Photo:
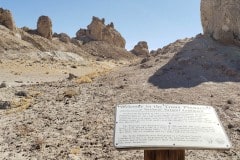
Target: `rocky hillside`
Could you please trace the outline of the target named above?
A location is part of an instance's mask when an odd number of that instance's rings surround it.
[[[33,157],[39,159],[70,159],[75,160],[79,159],[126,160],[132,159],[137,160],[143,160],[143,151],[117,151],[113,146],[114,112],[114,108],[116,104],[128,103],[165,103],[210,105],[215,108],[234,147],[228,151],[204,150],[206,151],[190,150],[186,151],[186,160],[213,160],[217,159],[222,160],[239,160],[240,156],[240,127],[239,122],[240,104],[239,69],[240,51],[238,47],[234,46],[225,46],[205,36],[200,35],[195,38],[179,40],[165,47],[154,57],[150,57],[140,63],[134,63],[111,72],[86,83],[81,79],[75,78],[54,82],[42,83],[35,85],[23,85],[18,87],[6,88],[0,89],[0,98],[2,102],[0,113],[0,121],[2,125],[0,127],[0,158],[4,159],[28,159]]]
[[[84,57],[93,58],[97,56],[101,58],[112,58],[117,60],[122,59],[133,59],[136,57],[125,49],[125,40],[121,35],[114,27],[113,23],[105,25],[103,21],[96,17],[93,17],[93,20],[86,31],[81,29],[77,33],[77,37],[71,39],[66,33],[57,33],[53,34],[52,28],[52,24],[51,19],[47,16],[40,16],[37,22],[37,29],[31,29],[27,27],[17,28],[11,13],[9,10],[5,10],[1,8],[0,11],[0,53],[17,52],[21,52],[44,51],[42,52],[50,51],[54,51],[71,52],[76,53]],[[101,44],[99,48],[99,46],[95,43]]]

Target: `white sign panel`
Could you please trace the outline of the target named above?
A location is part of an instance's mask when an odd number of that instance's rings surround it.
[[[174,148],[199,149],[230,149],[231,144],[225,132],[213,107],[209,106],[187,105],[163,104],[127,104],[125,105],[118,105],[116,108],[115,131],[114,136],[114,146],[119,149],[144,148],[157,148],[161,149]]]

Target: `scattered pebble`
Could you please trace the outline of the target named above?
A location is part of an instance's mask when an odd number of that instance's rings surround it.
[[[27,97],[27,93],[24,91],[19,91],[15,93],[16,96],[25,97]]]
[[[234,128],[234,125],[230,124],[228,124],[228,129],[230,129]]]
[[[232,100],[228,100],[227,103],[228,104],[233,104],[233,101]]]
[[[11,108],[11,103],[8,101],[0,101],[0,109],[7,109]]]
[[[141,69],[145,69],[153,67],[152,65],[143,64],[141,65],[140,66]]]
[[[77,66],[76,65],[72,65],[71,68],[77,68]]]
[[[23,81],[14,81],[17,83],[23,83]]]
[[[69,75],[67,79],[70,80],[77,78],[77,76],[71,73],[69,73]]]
[[[5,82],[3,82],[0,84],[0,88],[6,88],[7,86]]]

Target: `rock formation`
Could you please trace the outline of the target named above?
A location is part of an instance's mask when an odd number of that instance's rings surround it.
[[[5,10],[2,8],[0,8],[0,24],[3,25],[9,29],[13,31],[16,29],[15,23],[12,16],[11,12],[9,10]]]
[[[201,3],[201,18],[204,34],[212,37],[215,39],[228,44],[240,44],[240,16],[239,18],[240,12],[240,1],[238,0],[202,0]]]
[[[70,43],[71,42],[71,38],[65,33],[61,33],[59,34],[55,33],[54,32],[53,37],[55,37],[59,38],[59,40],[65,43]]]
[[[147,57],[150,56],[148,48],[148,46],[147,42],[143,41],[139,41],[137,45],[135,45],[133,50],[130,51],[137,56],[143,57]]]
[[[37,23],[37,31],[39,35],[43,37],[51,40],[52,38],[52,24],[51,19],[47,16],[40,16]]]
[[[88,25],[87,29],[80,29],[76,34],[76,38],[86,43],[90,41],[104,41],[115,46],[125,48],[125,44],[126,44],[125,40],[118,31],[114,29],[114,24],[112,23],[108,24],[110,25],[105,25],[105,21],[104,19],[100,19],[94,16],[90,25]]]

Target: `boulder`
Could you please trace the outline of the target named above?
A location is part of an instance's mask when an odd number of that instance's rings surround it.
[[[61,33],[59,34],[55,33],[54,32],[53,37],[57,37],[59,40],[65,43],[70,43],[71,42],[71,38],[65,33]]]
[[[79,46],[79,47],[83,45],[83,42],[75,38],[72,38],[71,40],[71,44],[72,43],[77,46]]]
[[[40,16],[37,23],[37,31],[39,35],[50,40],[52,39],[52,23],[51,19],[47,16]]]
[[[143,41],[139,41],[137,45],[135,45],[133,50],[130,51],[137,56],[143,57],[147,57],[150,56],[148,48],[148,46],[147,42]]]
[[[13,31],[16,30],[15,22],[14,22],[11,12],[9,10],[5,10],[2,8],[0,8],[0,24],[3,25],[9,29]]]
[[[111,21],[111,23],[107,25],[105,25],[105,19],[100,19],[96,17],[92,17],[92,22],[88,25],[87,29],[80,29],[76,34],[76,38],[84,42],[85,43],[87,43],[91,41],[104,41],[108,43],[118,47],[125,48],[126,41],[125,40],[118,31],[114,29],[114,25]]]
[[[210,36],[216,40],[229,44],[240,44],[240,16],[239,18],[240,12],[240,1],[238,0],[201,0],[201,18],[203,29],[204,34]]]

